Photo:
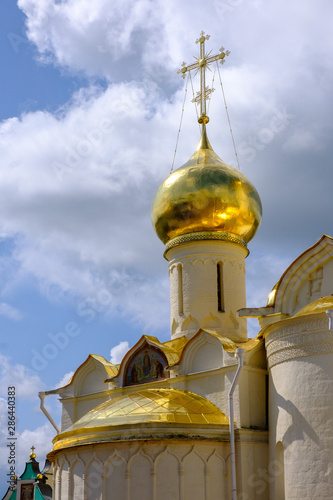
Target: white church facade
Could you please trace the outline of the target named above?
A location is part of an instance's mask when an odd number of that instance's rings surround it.
[[[156,233],[165,245],[165,257],[169,263],[171,314],[171,339],[165,343],[152,336],[142,336],[126,354],[119,365],[114,365],[99,355],[90,354],[66,386],[40,395],[43,402],[46,395],[58,394],[62,405],[62,421],[48,458],[54,465],[53,499],[58,500],[236,500],[332,500],[333,485],[333,238],[325,236],[292,263],[272,291],[265,307],[253,309],[245,307],[245,259],[248,254],[247,244],[254,236],[261,220],[261,202],[256,189],[242,173],[222,161],[212,149],[206,134],[207,116],[202,102],[200,120],[202,135],[198,148],[188,162],[170,175],[160,187],[153,202],[152,219]],[[256,338],[248,340],[246,317],[258,317],[261,329]],[[230,392],[238,368],[239,375],[233,396],[233,417],[230,422]],[[204,34],[199,39],[205,66]],[[235,454],[230,444],[231,438],[235,440]],[[235,458],[235,475],[231,464]],[[216,58],[224,59],[223,51]]]

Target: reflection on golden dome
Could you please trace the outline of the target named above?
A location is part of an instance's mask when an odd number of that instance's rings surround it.
[[[275,284],[271,291],[268,295],[267,306],[274,306],[275,302],[276,295],[277,291],[277,289],[279,282]]]
[[[327,296],[318,299],[308,304],[300,310],[294,315],[296,317],[313,314],[317,314],[325,312],[328,310],[333,309],[333,296]]]
[[[170,388],[157,388],[155,389],[145,389],[106,401],[87,413],[66,431],[57,435],[53,441],[55,451],[66,447],[112,439],[112,432],[120,429],[123,437],[125,432],[124,427],[129,427],[133,434],[133,427],[138,426],[143,436],[143,426],[147,425],[151,434],[155,425],[159,430],[165,424],[170,431],[169,426],[174,424],[178,426],[195,426],[228,425],[228,418],[211,402],[199,395],[186,391]]]
[[[244,245],[252,239],[261,221],[262,209],[260,198],[252,183],[239,171],[223,162],[213,150],[207,138],[204,124],[200,143],[196,151],[189,161],[170,175],[163,183],[158,190],[153,203],[152,212],[152,221],[158,237],[166,244],[177,238],[192,234],[194,239],[201,239],[205,232],[205,239],[222,239],[236,241]],[[193,233],[200,233],[197,238]]]

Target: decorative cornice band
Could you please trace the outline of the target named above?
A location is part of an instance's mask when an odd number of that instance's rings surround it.
[[[274,327],[276,325],[272,325],[271,329],[266,335],[265,343],[267,347],[276,340],[280,341],[284,338],[297,333],[316,332],[323,330],[327,330],[328,326],[328,321],[327,317],[322,318],[318,319],[309,319],[305,320],[301,317],[297,318],[288,318],[283,325]]]
[[[289,330],[287,327],[281,328],[274,332],[266,338],[266,345],[268,364],[269,369],[278,364],[290,360],[302,357],[315,356],[313,355],[333,353],[333,332],[327,329],[327,321],[322,320],[316,321],[312,320],[294,325],[289,325]],[[292,335],[290,334],[297,331],[297,334]]]
[[[333,353],[333,340],[326,342],[322,342],[315,344],[310,344],[304,345],[300,347],[293,347],[281,350],[271,355],[268,359],[268,368],[270,369],[274,366],[281,363],[298,358],[305,357],[313,356],[321,354],[326,354]]]
[[[182,235],[175,238],[166,243],[166,248],[164,256],[168,250],[183,243],[194,241],[210,240],[214,240],[227,241],[238,244],[246,249],[247,249],[247,245],[243,239],[237,235],[225,232],[215,231],[217,232],[211,231],[207,232],[203,231],[201,232],[195,232],[187,234]]]

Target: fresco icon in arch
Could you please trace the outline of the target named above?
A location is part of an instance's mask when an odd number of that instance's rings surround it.
[[[146,345],[146,346],[136,353],[129,363],[127,367],[125,379],[125,385],[131,385],[143,383],[166,378],[167,377],[166,372],[167,361],[163,353],[159,350]]]

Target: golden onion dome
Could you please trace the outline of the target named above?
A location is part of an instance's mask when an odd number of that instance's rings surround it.
[[[152,222],[158,236],[166,245],[167,249],[184,241],[189,241],[199,239],[217,239],[237,242],[245,246],[254,236],[261,220],[262,210],[260,198],[253,184],[238,170],[222,161],[212,148],[207,138],[205,125],[203,125],[202,137],[197,149],[189,161],[170,175],[159,188],[153,201],[152,214]]]

